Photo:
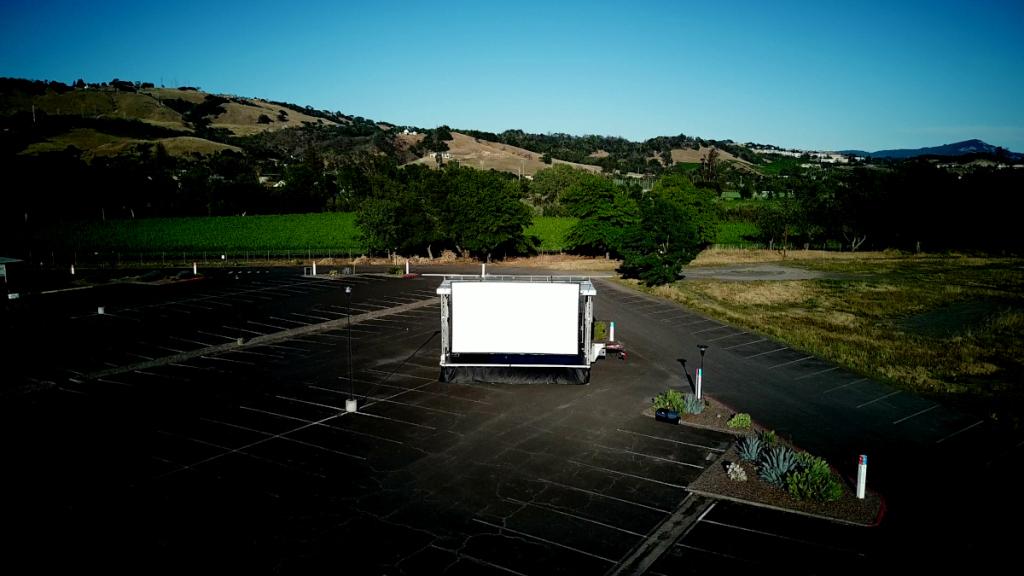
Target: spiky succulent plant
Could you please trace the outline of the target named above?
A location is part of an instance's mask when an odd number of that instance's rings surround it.
[[[763,452],[759,474],[763,479],[778,486],[784,486],[788,475],[798,469],[799,463],[795,453],[792,449],[785,447],[773,447]]]
[[[763,448],[763,444],[758,437],[742,437],[737,444],[737,449],[740,457],[745,460],[750,462],[754,462],[758,460],[761,454]]]
[[[704,400],[700,399],[693,395],[686,395],[683,400],[685,413],[694,415],[699,414],[704,410],[705,406]]]

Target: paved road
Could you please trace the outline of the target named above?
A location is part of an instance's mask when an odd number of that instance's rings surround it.
[[[993,437],[986,424],[863,379],[776,344],[608,282],[598,281],[597,317],[616,320],[617,334],[630,347],[629,361],[601,361],[589,386],[469,386],[437,383],[438,308],[434,305],[356,325],[353,387],[365,398],[356,416],[340,411],[347,394],[346,333],[336,330],[81,383],[68,379],[71,362],[118,363],[120,351],[174,336],[206,343],[214,323],[240,328],[256,321],[281,328],[337,317],[344,298],[339,280],[301,278],[297,272],[226,271],[210,280],[170,287],[138,287],[108,318],[91,314],[92,299],[122,293],[113,291],[58,300],[22,351],[47,350],[64,373],[49,390],[4,400],[1,409],[10,494],[18,496],[8,518],[19,530],[9,549],[59,567],[160,565],[302,572],[333,570],[347,560],[378,573],[604,573],[632,554],[682,506],[689,483],[729,444],[725,434],[659,424],[640,415],[654,394],[689,385],[678,359],[685,356],[691,374],[698,341],[710,343],[706,367],[708,391],[848,471],[860,452],[871,457],[870,483],[889,499],[890,511],[879,529],[855,528],[727,503],[714,504],[649,570],[660,574],[761,564],[797,573],[854,572],[902,560],[922,565],[954,562],[936,550],[962,550],[976,567],[1001,549],[999,518],[1017,517],[1015,439]],[[432,297],[438,278],[401,279],[354,278],[362,309],[382,309]],[[57,373],[47,363],[21,364],[8,357],[18,378]],[[93,360],[73,350],[90,339],[108,344]],[[46,331],[73,331],[75,339],[45,340]],[[939,481],[943,465],[956,474],[949,482]]]
[[[769,263],[755,264],[700,267],[686,267],[679,275],[681,279],[690,280],[712,279],[742,282],[769,280],[806,280],[824,278],[867,278],[871,275],[854,275],[848,274],[826,273]]]
[[[670,367],[680,358],[685,358],[690,375],[699,363],[698,343],[710,345],[705,361],[705,390],[737,410],[750,413],[756,420],[810,451],[824,456],[842,471],[853,477],[858,454],[869,455],[869,483],[890,501],[886,518],[871,541],[876,557],[930,562],[932,550],[956,547],[980,554],[998,554],[1008,535],[998,520],[1006,513],[1014,516],[1022,511],[1022,499],[1015,484],[1021,468],[1022,436],[1001,433],[989,422],[846,371],[803,352],[700,315],[664,300],[646,296],[609,282],[598,281],[601,297],[596,316],[616,321],[617,332],[639,362],[665,368],[667,385],[677,379]]]

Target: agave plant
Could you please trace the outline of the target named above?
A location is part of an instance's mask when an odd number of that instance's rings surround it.
[[[704,400],[700,399],[693,395],[686,395],[683,399],[685,413],[694,415],[699,414],[704,410],[705,406]]]
[[[761,454],[763,448],[763,444],[759,438],[753,437],[743,437],[738,441],[737,448],[740,457],[747,461],[752,462],[757,461]]]
[[[795,453],[792,449],[785,447],[770,448],[764,452],[759,471],[759,475],[765,480],[778,486],[785,486],[786,476],[798,469],[799,463]]]

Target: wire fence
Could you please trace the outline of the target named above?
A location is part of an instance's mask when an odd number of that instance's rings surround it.
[[[31,267],[57,268],[74,266],[91,267],[113,266],[172,267],[190,267],[195,263],[199,265],[242,263],[256,264],[262,262],[298,261],[302,264],[312,260],[329,259],[351,260],[366,253],[350,249],[307,249],[263,250],[183,251],[103,251],[91,250],[73,251],[29,250],[22,252],[8,253],[9,257],[23,260]]]

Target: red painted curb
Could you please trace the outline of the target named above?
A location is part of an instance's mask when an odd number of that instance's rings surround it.
[[[864,487],[869,491],[879,497],[882,501],[882,505],[877,518],[874,523],[864,526],[867,527],[874,527],[878,526],[887,507],[887,503],[885,497],[869,487]],[[730,406],[718,400],[707,394],[703,394],[703,396],[710,398],[735,414],[740,413]],[[751,423],[758,428],[764,431],[769,430],[752,419]],[[806,453],[807,451],[793,443],[790,443],[792,447]],[[847,477],[854,485],[857,482],[851,477]],[[838,474],[838,470],[830,464],[830,468]]]
[[[415,278],[420,276],[421,275],[414,273],[410,273],[412,274],[406,274],[401,277],[403,278]]]

